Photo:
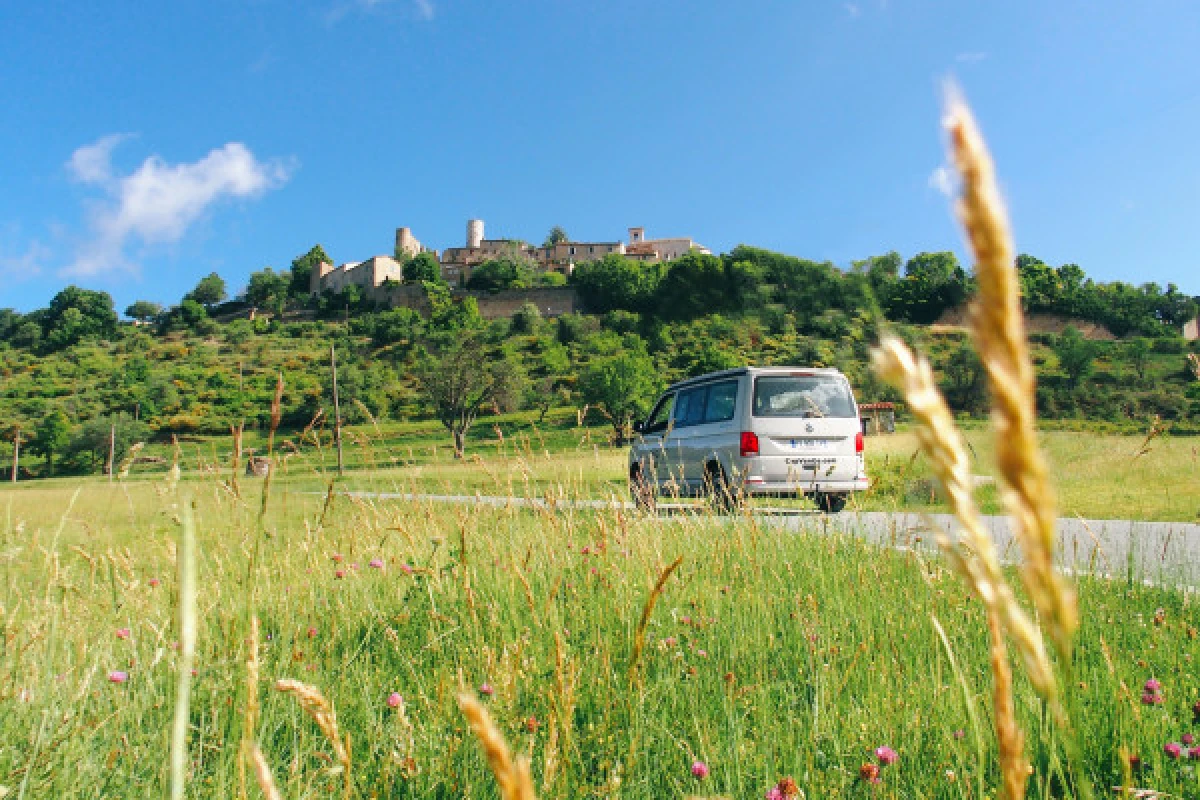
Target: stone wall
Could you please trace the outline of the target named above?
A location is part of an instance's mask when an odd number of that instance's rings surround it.
[[[452,296],[456,298],[475,297],[481,316],[488,320],[509,317],[526,302],[531,302],[539,308],[543,317],[554,317],[578,311],[578,301],[574,289],[567,287],[548,287],[522,290],[510,290],[495,292],[460,290],[452,290]],[[372,298],[396,308],[411,308],[428,315],[430,307],[422,287],[415,285],[379,286],[371,292]]]

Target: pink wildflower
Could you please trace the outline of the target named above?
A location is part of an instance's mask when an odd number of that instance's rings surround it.
[[[128,679],[128,673],[124,671],[116,670],[109,672],[108,677],[109,682],[117,684],[124,684]]]
[[[159,579],[155,578],[149,578],[148,584],[151,588],[155,588],[160,585]]]
[[[785,797],[779,787],[775,786],[768,790],[765,795],[765,800],[785,800]]]
[[[309,626],[307,630],[307,634],[308,638],[316,638],[318,631],[315,626]]]
[[[1192,747],[1188,752],[1188,758],[1192,760],[1200,760],[1200,747]]]
[[[345,571],[341,569],[335,570],[335,579],[343,579],[345,576]]]
[[[698,779],[703,779],[707,777],[709,773],[709,767],[703,762],[697,761],[692,764],[691,770],[692,774]]]
[[[344,557],[341,553],[333,553],[330,558],[335,562],[339,563],[343,561]]]
[[[965,731],[962,729],[957,729],[953,735],[955,739],[960,740],[965,738]]]
[[[400,566],[401,571],[410,576],[413,572],[413,567],[406,563],[405,563]]]
[[[401,706],[403,702],[402,696],[396,692],[392,692],[387,698],[387,705],[391,708],[397,708]]]
[[[1157,693],[1163,687],[1157,679],[1151,678],[1144,683],[1144,691],[1149,694]]]
[[[115,634],[117,638],[125,640],[129,639],[131,635],[130,629],[126,627],[127,628],[120,628],[116,630]]]
[[[1164,700],[1163,696],[1160,694],[1147,692],[1142,695],[1141,700],[1142,704],[1147,705],[1159,705],[1163,704]]]
[[[898,754],[892,748],[885,746],[880,746],[874,752],[875,756],[882,765],[890,765],[895,763],[898,759]]]
[[[1173,759],[1178,759],[1182,754],[1182,748],[1179,743],[1171,742],[1164,745],[1164,751],[1167,756]]]
[[[369,567],[376,569],[381,569],[384,567],[384,563],[382,559],[375,558],[377,559],[372,559],[369,563]]]
[[[494,693],[494,689],[489,683],[485,682],[479,687],[479,692],[484,695],[491,697]]]
[[[1190,733],[1184,733],[1181,738],[1181,743],[1185,745],[1191,746],[1195,741],[1195,737]]]

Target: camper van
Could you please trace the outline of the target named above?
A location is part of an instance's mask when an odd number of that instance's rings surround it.
[[[633,426],[637,435],[629,453],[628,471],[631,496],[640,507],[653,508],[656,496],[710,496],[720,509],[733,509],[746,495],[809,496],[825,512],[838,512],[844,507],[851,492],[867,489],[862,427],[854,395],[847,378],[837,369],[793,367],[746,367],[707,374],[671,385],[658,399],[647,419]]]

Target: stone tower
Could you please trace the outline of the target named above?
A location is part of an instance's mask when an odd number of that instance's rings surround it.
[[[480,219],[470,219],[467,223],[467,227],[466,248],[479,248],[484,237],[484,222]]]

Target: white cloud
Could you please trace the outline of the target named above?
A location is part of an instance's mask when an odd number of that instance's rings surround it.
[[[122,142],[132,137],[132,134],[118,133],[105,136],[94,143],[78,148],[73,154],[66,167],[76,179],[85,183],[104,183],[111,179],[111,155],[114,148]]]
[[[955,61],[959,63],[966,64],[978,63],[988,58],[988,53],[980,51],[959,52],[955,57]]]
[[[18,254],[8,251],[6,247],[0,251],[0,275],[6,280],[21,280],[40,275],[43,271],[43,266],[52,255],[51,249],[34,239],[28,245],[23,253]]]
[[[435,10],[433,5],[432,0],[414,0],[418,16],[423,20],[428,21],[432,20],[435,14]]]
[[[843,4],[844,8],[851,17],[858,17],[861,13],[860,7],[855,3],[848,2]]]
[[[279,161],[259,162],[245,145],[232,141],[195,162],[170,164],[158,156],[150,156],[133,173],[115,176],[111,163],[112,150],[125,136],[105,136],[96,143],[77,149],[66,166],[80,181],[101,187],[108,193],[108,199],[94,204],[89,222],[91,234],[74,263],[64,269],[67,274],[90,275],[131,267],[124,254],[131,240],[143,244],[169,244],[181,240],[190,226],[215,204],[227,198],[251,198],[284,184],[289,176],[290,168]]]
[[[944,165],[940,165],[932,171],[927,182],[928,186],[933,189],[948,197],[952,196],[954,192],[954,183],[953,174],[949,168]]]

